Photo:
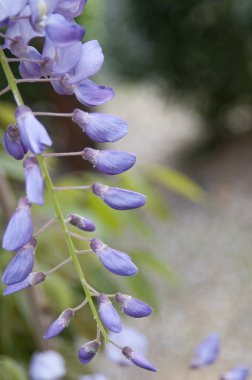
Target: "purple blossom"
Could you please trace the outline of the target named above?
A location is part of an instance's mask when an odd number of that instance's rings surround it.
[[[23,159],[24,156],[27,152],[27,150],[23,143],[21,139],[20,133],[17,125],[9,125],[6,132],[5,133],[3,139],[3,145],[8,154],[15,158],[15,159],[19,160]]]
[[[97,352],[100,346],[100,342],[96,341],[98,340],[94,340],[87,343],[80,347],[78,354],[79,359],[81,363],[85,365],[87,364],[93,359]]]
[[[7,285],[15,284],[25,280],[32,271],[34,264],[34,256],[37,240],[33,238],[29,243],[18,251],[13,258],[6,268],[2,277],[2,281]]]
[[[221,376],[220,380],[247,380],[250,374],[250,372],[248,368],[243,366],[239,366],[239,367],[234,368],[229,371],[225,373]]]
[[[80,229],[81,230],[91,232],[95,230],[96,228],[95,224],[89,219],[78,215],[76,214],[69,214],[67,218],[68,223]]]
[[[129,347],[127,346],[125,346],[122,350],[123,355],[128,359],[134,364],[137,366],[150,371],[156,372],[157,370],[142,353],[135,351]]]
[[[98,373],[94,373],[96,374],[89,375],[85,375],[80,377],[79,380],[109,380],[105,375]]]
[[[198,369],[208,365],[212,364],[218,359],[220,351],[220,342],[219,335],[215,333],[211,334],[200,343],[196,349],[190,367],[193,369]]]
[[[27,0],[14,0],[10,5],[10,1],[8,0],[0,0],[0,22],[11,17],[18,15],[22,10],[25,7]]]
[[[92,186],[92,190],[94,194],[98,196],[110,207],[117,210],[128,210],[138,208],[143,206],[146,202],[146,196],[140,193],[132,191],[114,187],[110,187],[99,183],[94,183]]]
[[[71,309],[65,309],[60,315],[49,327],[44,336],[44,339],[47,340],[52,338],[56,336],[61,333],[61,331],[67,327],[69,325],[70,321],[74,314],[74,311]]]
[[[29,368],[29,373],[31,380],[58,380],[62,378],[66,373],[65,362],[63,358],[58,352],[51,350],[40,352],[36,352],[33,354]]]
[[[82,157],[87,160],[95,167],[104,174],[113,175],[119,174],[124,172],[129,169],[135,164],[136,158],[134,154],[123,151],[105,150],[101,151],[86,147],[83,152]]]
[[[15,251],[24,246],[31,240],[33,231],[32,220],[31,215],[30,204],[26,198],[19,198],[18,206],[15,212],[12,216],[8,224],[3,237],[2,247],[7,250],[11,251]]]
[[[134,298],[128,295],[117,293],[115,297],[116,302],[117,301],[121,308],[123,312],[124,313],[129,316],[136,318],[140,318],[148,316],[152,313],[152,308],[144,302]]]
[[[42,153],[47,146],[51,146],[52,142],[49,136],[44,127],[35,117],[29,107],[25,106],[19,106],[16,110],[16,117],[17,121],[20,131],[21,138],[25,147],[33,153],[38,155]]]
[[[22,281],[21,282],[10,285],[8,285],[5,289],[3,294],[6,295],[8,295],[32,286],[44,281],[46,276],[45,275],[43,272],[33,272],[29,274],[27,278],[26,278]]]
[[[34,157],[29,157],[27,158],[26,158],[23,164],[25,172],[26,194],[29,201],[29,202],[37,204],[42,205],[44,204],[43,193],[43,176],[38,162],[36,158]]]
[[[122,328],[121,321],[120,317],[109,299],[105,294],[101,294],[98,298],[99,310],[99,314],[103,324],[106,327],[113,332],[118,333],[120,332]]]
[[[55,10],[55,12],[62,14],[65,18],[70,19],[72,19],[80,15],[83,11],[87,2],[87,0],[58,0]]]
[[[23,78],[40,78],[41,76],[41,63],[26,61],[25,59],[24,61],[20,63],[19,70],[20,73]],[[22,54],[22,58],[28,59],[31,60],[41,60],[41,54],[35,48],[31,46],[27,46],[27,47],[24,54]]]
[[[79,109],[74,109],[72,120],[81,127],[84,132],[88,135],[88,137],[97,142],[113,142],[118,140],[125,136],[128,132],[128,127],[126,122],[118,117],[112,115],[100,113],[89,113],[82,111]]]
[[[131,257],[125,253],[111,248],[104,244],[101,240],[97,239],[92,239],[90,246],[93,251],[95,252],[106,269],[115,274],[123,276],[131,276],[136,274],[138,270],[136,266],[132,261]]]

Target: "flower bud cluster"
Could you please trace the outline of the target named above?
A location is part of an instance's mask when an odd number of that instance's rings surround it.
[[[16,123],[8,126],[3,138],[3,145],[7,153],[15,159],[23,161],[26,195],[20,198],[16,209],[9,221],[3,236],[2,246],[5,250],[16,252],[3,274],[2,280],[6,287],[3,294],[8,295],[43,282],[47,276],[70,261],[79,266],[78,255],[83,253],[75,249],[66,226],[67,222],[82,232],[93,232],[96,228],[94,222],[84,216],[73,213],[63,217],[55,191],[62,189],[54,187],[44,159],[51,154],[44,153],[47,148],[52,146],[53,142],[45,127],[34,112],[28,105],[24,105],[17,86],[19,83],[48,81],[59,95],[74,95],[83,106],[92,107],[101,105],[112,99],[114,92],[112,88],[94,83],[90,78],[99,72],[102,66],[104,58],[100,44],[95,40],[82,43],[85,29],[76,23],[75,18],[82,13],[86,5],[86,0],[12,0],[0,0],[0,27],[3,31],[0,36],[4,41],[0,46],[0,56],[9,86],[17,103],[15,114]],[[142,301],[121,293],[110,295],[98,292],[85,281],[84,274],[79,276],[87,297],[81,305],[64,310],[45,332],[44,339],[51,339],[59,334],[68,326],[76,311],[89,303],[97,324],[97,338],[80,347],[78,355],[82,364],[88,364],[97,353],[100,346],[100,332],[108,342],[106,329],[118,334],[123,328],[121,318],[112,302],[114,301],[125,315],[137,318],[149,316],[153,309]],[[33,272],[37,236],[54,221],[50,221],[34,234],[31,211],[33,204],[44,205],[44,179],[52,196],[56,216],[64,231],[69,248],[70,257],[47,272]],[[72,113],[59,115],[70,118],[89,138],[98,143],[114,142],[125,136],[128,131],[127,123],[118,116],[95,112],[91,113],[81,109],[75,109]],[[79,155],[102,173],[108,175],[116,175],[124,172],[133,167],[137,157],[132,153],[116,150],[102,150],[85,147]],[[90,249],[83,252],[93,252],[108,271],[118,276],[134,276],[138,269],[130,256],[105,244],[98,238],[89,238],[71,233],[83,240],[90,241]],[[83,188],[88,189],[109,207],[118,210],[129,210],[141,207],[146,203],[146,197],[140,193],[96,182]],[[139,352],[126,346],[121,348],[122,354],[132,363],[147,370],[156,371],[155,367]],[[14,78],[3,49],[8,49],[19,63],[19,71],[21,79]],[[34,36],[43,38],[43,47],[39,50],[32,45]],[[97,301],[97,312],[94,303],[95,297]],[[56,118],[59,114],[50,114]],[[55,156],[63,154],[51,153]],[[48,114],[41,112],[40,116]],[[6,64],[10,69],[5,70]],[[65,155],[72,155],[66,151]]]

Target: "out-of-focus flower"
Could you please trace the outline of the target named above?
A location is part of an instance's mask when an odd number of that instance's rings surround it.
[[[220,380],[247,380],[250,374],[249,368],[244,366],[238,366],[225,373],[221,376]]]
[[[190,367],[193,369],[198,369],[208,365],[212,364],[218,359],[220,351],[220,342],[219,335],[215,333],[211,334],[198,345],[194,354]]]
[[[29,374],[32,380],[60,380],[66,373],[65,361],[61,355],[57,352],[52,350],[47,351],[34,353],[31,360],[29,368]]]
[[[78,380],[109,380],[105,375],[98,373],[90,375],[85,375],[79,378]]]
[[[147,304],[142,301],[125,294],[117,293],[115,297],[116,302],[117,301],[121,308],[123,312],[124,313],[129,316],[136,318],[140,318],[148,316],[152,313],[152,308]]]
[[[135,351],[131,348],[129,346],[125,346],[122,350],[123,355],[128,359],[134,364],[137,366],[150,371],[156,372],[157,370],[141,352]]]

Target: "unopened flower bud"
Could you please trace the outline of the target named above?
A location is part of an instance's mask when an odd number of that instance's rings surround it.
[[[240,366],[235,368],[225,373],[221,376],[220,380],[247,380],[250,374],[250,372],[248,368],[243,366]]]
[[[69,214],[67,218],[67,221],[72,225],[84,231],[91,232],[95,230],[96,228],[95,224],[89,219],[78,215],[76,214]]]
[[[120,332],[122,328],[121,321],[120,317],[109,299],[105,294],[101,294],[98,298],[99,309],[99,313],[102,321],[105,327],[106,327],[113,332],[118,333]]]
[[[105,174],[112,175],[116,175],[124,172],[132,167],[135,163],[136,159],[135,155],[124,151],[104,150],[96,150],[88,147],[83,150],[82,157],[87,160],[95,167],[100,171]]]
[[[32,237],[33,229],[31,215],[30,204],[26,198],[19,198],[18,206],[15,212],[12,216],[8,224],[3,237],[2,247],[7,250],[11,251],[15,251],[24,246],[30,241]]]
[[[16,159],[19,160],[23,159],[24,155],[27,153],[27,149],[23,143],[20,134],[19,129],[17,125],[9,125],[6,132],[5,132],[2,143],[7,153]]]
[[[220,340],[218,334],[215,333],[210,335],[200,343],[196,349],[195,353],[190,366],[193,369],[198,369],[208,365],[212,364],[218,359],[220,351]]]
[[[30,273],[30,274],[27,278],[22,281],[21,282],[10,285],[7,286],[4,291],[4,295],[8,295],[24,289],[33,286],[42,282],[45,280],[46,276],[43,272],[32,272],[34,273]]]
[[[106,269],[115,274],[123,276],[131,276],[136,274],[138,270],[136,266],[132,261],[131,257],[125,253],[111,248],[104,244],[101,240],[97,239],[92,239],[90,245],[91,249],[95,252]]]
[[[125,346],[122,350],[123,355],[128,359],[134,364],[144,369],[156,372],[157,370],[148,360],[145,356],[138,352],[134,350],[127,346]]]
[[[79,359],[81,363],[85,365],[87,364],[93,359],[97,352],[100,346],[100,342],[96,341],[98,340],[93,340],[80,347],[78,354]]]
[[[43,176],[38,162],[36,158],[34,157],[30,157],[26,158],[23,164],[25,172],[26,194],[29,201],[36,204],[42,205],[44,204],[43,191]]]
[[[146,317],[152,313],[152,309],[150,306],[143,302],[137,299],[125,294],[117,293],[115,297],[116,302],[117,301],[121,308],[123,312],[124,313],[129,316],[136,318]]]
[[[74,314],[74,311],[71,309],[65,309],[60,315],[49,327],[44,336],[44,339],[50,339],[56,336],[64,329],[69,325],[70,321]]]
[[[98,183],[94,183],[92,186],[92,190],[94,194],[98,196],[110,207],[117,210],[128,210],[138,208],[142,206],[146,203],[146,198],[143,194],[136,192],[119,188],[106,186],[102,184]]]

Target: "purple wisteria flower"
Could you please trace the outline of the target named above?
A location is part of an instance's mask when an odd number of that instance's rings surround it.
[[[103,323],[109,330],[113,332],[118,333],[120,332],[122,328],[121,319],[119,315],[113,306],[111,302],[108,297],[104,294],[101,294],[98,298],[99,310],[99,314],[101,319]]]
[[[74,311],[71,309],[65,309],[60,315],[49,327],[44,336],[44,339],[47,340],[52,338],[56,336],[61,333],[61,331],[67,327],[69,325],[70,321],[74,314]]]
[[[0,22],[2,22],[5,20],[10,18],[11,17],[15,16],[20,13],[25,6],[27,1],[27,0],[13,0],[10,7],[10,1],[8,0],[0,0]]]
[[[58,352],[51,350],[40,352],[36,352],[33,354],[29,368],[29,373],[31,380],[58,380],[62,378],[66,373],[66,369],[65,362],[62,356]]]
[[[136,266],[132,261],[131,257],[125,253],[111,248],[103,243],[100,239],[92,239],[90,245],[91,249],[95,252],[106,269],[115,274],[123,276],[131,276],[136,274],[138,270]]]
[[[19,129],[17,125],[9,125],[6,132],[5,132],[2,143],[7,153],[13,157],[18,160],[22,160],[24,156],[27,153],[27,149],[23,143],[20,134]]]
[[[72,19],[80,15],[84,10],[87,0],[58,0],[57,3],[55,10],[56,13],[60,13],[61,14],[67,19]]]
[[[94,373],[96,374],[89,375],[85,375],[80,377],[78,380],[110,380],[107,378],[108,377],[100,373]]]
[[[125,294],[117,293],[115,297],[115,299],[120,306],[122,311],[127,315],[136,318],[140,318],[148,316],[152,313],[152,308],[147,304],[142,301]]]
[[[220,380],[247,380],[250,374],[249,368],[244,366],[241,366],[234,368],[229,371],[225,373],[221,376]]]
[[[25,172],[26,195],[30,203],[33,203],[37,204],[42,205],[44,204],[43,191],[43,176],[38,162],[36,158],[34,157],[29,157],[27,158],[26,158],[23,164]]]
[[[18,206],[15,212],[12,216],[8,224],[3,237],[2,247],[7,250],[11,251],[15,251],[24,246],[31,240],[33,231],[32,220],[31,215],[30,204],[27,199],[23,197],[19,199]]]
[[[35,117],[32,112],[30,108],[26,106],[18,106],[15,113],[20,132],[21,138],[25,147],[33,153],[38,155],[42,153],[46,147],[51,146],[52,142],[49,136],[44,127]]]
[[[118,140],[125,136],[128,132],[128,127],[126,122],[120,118],[116,116],[102,113],[88,113],[83,111],[79,109],[75,109],[72,118],[73,122],[80,126],[87,136],[96,142],[113,142]]]
[[[92,186],[92,192],[99,197],[110,207],[117,210],[129,210],[141,207],[146,203],[146,196],[140,193],[115,187],[111,187],[98,183],[94,183]]]
[[[32,272],[34,273],[30,273],[27,278],[20,282],[10,285],[8,285],[5,289],[3,294],[6,295],[8,295],[14,293],[42,282],[44,281],[46,276],[45,275],[43,272]]]
[[[131,348],[127,346],[125,346],[122,350],[123,355],[128,359],[134,364],[137,366],[150,371],[156,372],[157,370],[142,353],[135,351]]]
[[[96,228],[95,224],[89,219],[78,215],[76,214],[69,214],[67,218],[67,222],[83,231],[91,232],[95,230]]]
[[[98,150],[86,147],[83,151],[82,157],[87,160],[95,167],[100,171],[105,174],[112,175],[116,175],[124,172],[129,169],[134,165],[136,161],[136,157],[134,154],[123,151],[105,150]]]
[[[96,341],[98,340],[94,340],[87,343],[80,347],[78,354],[79,359],[81,363],[85,365],[87,364],[93,359],[97,352],[100,346],[100,342]]]
[[[7,285],[10,285],[18,283],[26,279],[27,277],[32,271],[34,264],[34,255],[37,242],[34,238],[32,240],[17,252],[5,270],[1,280]]]
[[[191,363],[190,368],[194,369],[198,369],[208,365],[212,364],[218,359],[220,351],[220,342],[219,335],[215,333],[214,333],[212,334],[211,334],[200,343],[196,349]]]
[[[41,63],[39,62],[33,62],[36,61],[40,61],[41,59],[41,54],[35,48],[31,46],[28,46],[22,54],[22,58],[26,59],[20,63],[19,68],[20,75],[24,78],[40,78],[42,74],[41,71]]]

